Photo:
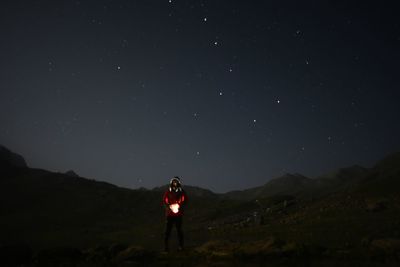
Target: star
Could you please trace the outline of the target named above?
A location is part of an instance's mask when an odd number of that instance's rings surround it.
[[[217,40],[216,42],[215,40],[214,45],[217,46],[218,44]]]
[[[275,101],[279,104],[280,102],[279,98],[278,100]]]
[[[204,17],[203,20],[205,22],[207,22],[207,17]]]
[[[258,121],[255,119],[253,119],[253,122],[256,123]]]
[[[224,94],[220,91],[219,94],[221,96]]]
[[[122,68],[119,66],[117,66],[117,70],[120,70]]]

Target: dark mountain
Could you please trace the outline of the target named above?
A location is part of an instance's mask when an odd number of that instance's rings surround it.
[[[322,175],[317,178],[321,179],[325,179],[338,180],[344,182],[351,182],[349,181],[355,178],[353,177],[361,177],[366,175],[368,171],[369,170],[365,168],[358,165],[354,165],[346,168],[341,168],[329,173]]]
[[[350,188],[356,185],[364,179],[369,174],[370,170],[366,168],[356,165],[345,168],[341,168],[329,173],[323,175],[318,177],[317,179],[319,183],[324,185],[325,189],[327,189],[331,191],[336,190],[336,191],[345,190],[346,188]]]
[[[82,177],[68,173],[56,173],[40,169],[28,168],[12,168],[0,166],[0,244],[17,243],[26,243],[36,249],[55,246],[68,246],[82,247],[95,246],[100,243],[124,242],[145,245],[151,247],[158,246],[163,232],[164,222],[164,207],[162,203],[163,187],[154,190],[140,189],[135,190],[119,187],[108,183]],[[195,235],[199,235],[198,240],[204,240],[203,234],[202,223],[216,212],[214,207],[219,203],[215,199],[215,194],[208,190],[197,187],[185,186],[189,197],[190,208],[186,212],[186,220],[191,229],[197,229]]]
[[[1,145],[0,146],[0,168],[1,166],[5,167],[6,166],[23,168],[27,167],[27,165],[24,158],[22,156],[15,153],[11,151],[5,147]]]
[[[156,192],[126,189],[107,183],[60,173],[55,173],[40,169],[24,168],[0,168],[0,225],[0,243],[4,244],[13,243],[26,243],[35,248],[72,245],[78,247],[85,247],[98,244],[105,241],[110,242],[117,240],[121,242],[134,239],[144,240],[148,232],[144,226],[153,224],[157,230],[163,225],[154,225],[154,221],[162,221],[163,210],[160,202],[161,196]]]
[[[287,174],[283,176],[272,179],[262,186],[261,186],[240,191],[232,191],[224,194],[224,197],[243,200],[250,200],[260,198],[265,198],[275,196],[307,196],[318,197],[336,192],[345,190],[357,185],[360,182],[369,174],[370,170],[367,169],[360,166],[355,165],[353,166],[339,169],[316,178],[309,178],[299,174]]]
[[[398,194],[400,191],[400,153],[395,153],[386,157],[382,160],[377,163],[368,173],[365,177],[358,185],[355,189],[357,192],[361,192],[366,193],[370,195],[381,196],[388,196],[392,194]]]
[[[224,197],[235,199],[244,200],[249,200],[274,196],[279,195],[293,195],[302,192],[312,186],[315,182],[314,180],[299,174],[286,174],[286,175],[273,179],[266,183],[265,185],[261,186],[240,191],[233,191],[223,194]]]
[[[379,257],[397,257],[399,252],[400,236],[398,229],[400,225],[400,152],[379,161],[371,170],[356,166],[340,169],[314,179],[297,174],[288,174],[271,180],[263,186],[220,194],[199,187],[184,185],[190,201],[185,212],[184,224],[187,246],[212,257],[229,256],[239,253],[243,256],[288,255],[315,255],[325,257],[356,257],[363,258],[375,252]],[[5,244],[25,244],[36,251],[57,247],[72,247],[94,257],[111,257],[111,252],[127,244],[144,247],[148,250],[161,248],[165,222],[162,195],[167,185],[151,189],[126,189],[107,183],[72,175],[25,167],[21,168],[11,167],[0,164],[0,255]],[[216,239],[224,242],[212,243]],[[131,253],[138,253],[132,247]]]
[[[400,152],[398,153],[394,153],[390,155],[389,155],[380,161],[375,165],[373,169],[387,176],[391,176],[396,175],[400,173]]]
[[[65,171],[65,175],[67,175],[73,177],[79,177],[78,173],[77,175],[76,172],[72,171],[74,170],[70,170],[66,172]]]

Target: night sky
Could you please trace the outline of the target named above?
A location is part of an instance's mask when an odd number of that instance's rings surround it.
[[[29,166],[62,172],[72,169],[81,176],[132,188],[144,187],[151,188],[167,183],[172,176],[181,176],[184,184],[200,186],[218,192],[257,186],[286,173],[298,173],[314,177],[337,168],[357,164],[369,167],[384,156],[400,150],[400,91],[400,26],[397,9],[386,1],[352,1],[284,1],[181,0],[69,1],[17,1],[2,1],[0,13],[0,144],[24,156]]]

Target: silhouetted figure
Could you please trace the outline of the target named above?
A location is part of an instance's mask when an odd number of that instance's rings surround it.
[[[166,208],[166,226],[164,243],[166,252],[170,251],[169,250],[169,239],[172,228],[175,224],[177,231],[179,243],[179,250],[183,250],[184,240],[182,228],[182,223],[183,211],[188,199],[186,194],[182,188],[180,179],[179,177],[175,177],[170,180],[170,185],[164,194],[163,199],[164,204]]]

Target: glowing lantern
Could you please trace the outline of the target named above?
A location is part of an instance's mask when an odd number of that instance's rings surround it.
[[[170,205],[170,209],[171,209],[173,213],[178,213],[179,211],[179,206],[180,208],[179,204],[175,203],[177,204],[172,204]]]

